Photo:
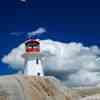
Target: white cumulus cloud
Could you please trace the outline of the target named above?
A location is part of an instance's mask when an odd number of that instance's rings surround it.
[[[48,52],[48,57],[43,58],[42,61],[44,68],[48,73],[47,74],[50,72],[53,74],[51,75],[55,75],[61,78],[66,83],[64,84],[71,85],[77,85],[75,86],[82,85],[97,85],[100,81],[99,76],[100,78],[100,59],[99,54],[100,56],[100,51],[99,47],[95,46],[88,47],[83,45],[82,43],[71,42],[69,43],[64,43],[56,41],[50,40],[40,40],[41,45],[40,43],[41,52],[44,54],[46,53],[44,52]],[[24,68],[24,60],[22,56],[23,53],[25,52],[24,49],[25,48],[23,42],[21,45],[16,48],[13,49],[9,54],[4,56],[2,59],[3,62],[11,66],[13,67],[11,68],[22,69]],[[54,56],[49,56],[50,54]]]
[[[27,2],[27,0],[19,0],[22,2]]]
[[[42,27],[39,28],[34,31],[28,33],[28,35],[29,37],[42,34],[46,32],[46,29]]]

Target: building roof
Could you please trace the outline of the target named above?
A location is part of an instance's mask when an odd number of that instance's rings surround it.
[[[30,44],[31,45],[36,46],[40,45],[40,42],[36,40],[30,39],[26,41],[25,44],[26,46]]]

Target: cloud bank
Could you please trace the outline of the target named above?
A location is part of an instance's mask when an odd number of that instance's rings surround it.
[[[51,40],[40,40],[41,46],[40,44],[41,51],[42,53],[49,52],[48,54],[52,54],[54,56],[49,56],[42,59],[43,67],[44,65],[44,70],[46,70],[46,74],[50,73],[49,74],[59,77],[59,78],[64,81],[64,84],[72,86],[77,86],[94,85],[98,85],[96,84],[100,83],[100,56],[99,58],[100,53],[100,49],[96,46],[87,47],[85,46],[81,43],[77,43],[73,42],[69,43],[63,43]],[[3,62],[9,65],[13,68],[18,69],[23,69],[24,67],[24,59],[22,58],[22,54],[25,52],[24,49],[25,48],[23,42],[21,45],[16,48],[15,48],[7,55],[6,55],[2,58],[2,62]]]

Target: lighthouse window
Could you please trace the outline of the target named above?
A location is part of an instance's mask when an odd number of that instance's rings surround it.
[[[32,47],[32,44],[28,44],[27,43],[26,48],[31,47]]]
[[[36,64],[39,64],[39,61],[37,57],[36,62]]]
[[[38,41],[30,40],[31,41],[27,41],[25,44],[26,47],[30,47],[35,48],[33,47],[39,48],[40,44]]]

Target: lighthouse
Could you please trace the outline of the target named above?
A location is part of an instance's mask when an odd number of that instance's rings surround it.
[[[41,76],[44,76],[43,67],[41,61],[40,45],[40,42],[38,40],[30,39],[26,41],[25,44],[25,52],[23,56],[25,60],[24,66],[25,64],[24,73],[26,75]]]

